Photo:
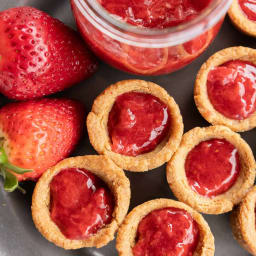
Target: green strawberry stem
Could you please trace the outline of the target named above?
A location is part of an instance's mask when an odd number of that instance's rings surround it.
[[[26,193],[26,191],[22,188],[19,185],[19,184],[17,177],[12,173],[23,174],[28,172],[32,172],[34,170],[24,169],[19,167],[12,164],[8,161],[8,158],[6,153],[3,147],[0,147],[0,175],[3,177],[4,181],[4,187],[5,191],[9,192],[13,192],[15,189],[19,189],[22,193]]]
[[[15,166],[8,162],[7,161],[4,165],[6,168],[18,174],[23,174],[28,172],[32,172],[34,170],[25,169]]]

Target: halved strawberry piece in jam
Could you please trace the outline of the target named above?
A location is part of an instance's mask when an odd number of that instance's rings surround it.
[[[208,34],[209,32],[207,31],[201,35],[183,44],[183,46],[187,53],[192,54],[190,55],[195,54],[202,51],[208,46],[209,42],[209,37],[212,37]]]
[[[124,53],[123,65],[130,69],[131,70],[135,73],[142,74],[153,74],[165,67],[166,63],[168,59],[168,48],[144,48],[126,45],[127,44],[123,44],[122,46]]]

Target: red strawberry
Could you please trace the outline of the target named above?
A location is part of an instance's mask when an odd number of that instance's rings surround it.
[[[48,99],[43,99],[24,102],[12,103],[8,104],[0,109],[0,168],[2,176],[12,175],[8,170],[12,170],[18,178],[18,180],[37,179],[45,170],[54,165],[59,161],[68,156],[78,141],[82,133],[85,115],[83,107],[80,103],[66,99]],[[5,184],[7,190],[12,191],[14,186],[10,188]],[[19,168],[26,168],[34,171],[30,172]],[[6,178],[6,183],[10,182]],[[14,175],[12,178],[16,178]]]
[[[82,40],[77,33],[58,20],[41,11],[31,7],[17,7],[0,12],[0,92],[6,96],[13,99],[22,100],[30,99],[47,95],[60,91],[86,78],[96,70],[97,64],[94,57],[90,53]]]

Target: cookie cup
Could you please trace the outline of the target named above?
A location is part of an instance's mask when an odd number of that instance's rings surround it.
[[[233,234],[235,238],[243,248],[244,248],[250,253],[253,255],[256,255],[256,236],[255,217],[256,195],[256,186],[254,186],[242,201],[240,205],[232,212],[230,220],[231,220],[231,225]]]
[[[248,61],[255,65],[256,65],[256,50],[254,49],[243,47],[231,47],[220,51],[216,53],[207,60],[202,66],[199,71],[195,82],[194,93],[194,98],[197,108],[203,117],[210,123],[214,125],[224,125],[235,131],[241,132],[250,130],[256,127],[256,111],[247,118],[242,120],[237,120],[228,118],[216,110],[212,104],[208,96],[207,87],[207,80],[209,72],[214,68],[223,64],[229,61],[236,60]]]
[[[201,215],[190,207],[180,202],[168,199],[155,199],[142,204],[134,208],[127,216],[118,231],[116,246],[119,256],[133,256],[132,248],[135,246],[138,226],[141,220],[152,211],[165,208],[172,207],[185,210],[190,213],[193,219],[197,222],[200,232],[198,244],[193,256],[213,256],[215,249],[214,242],[214,238],[211,232],[210,228],[207,223]]]
[[[236,133],[224,126],[209,126],[211,127],[201,128],[197,127],[184,134],[179,148],[167,165],[167,169],[166,173],[169,186],[176,197],[181,201],[189,205],[198,211],[207,214],[222,214],[231,211],[235,205],[239,204],[242,199],[253,185],[255,178],[255,160],[251,149],[247,143]],[[192,149],[201,142],[215,138],[218,139],[224,139],[234,145],[238,151],[240,162],[240,171],[239,176],[233,186],[226,192],[213,197],[206,197],[199,194],[192,189],[187,180],[185,169],[185,164],[187,156]]]
[[[109,242],[114,239],[114,235],[127,213],[130,201],[130,185],[129,181],[122,170],[114,164],[111,160],[104,156],[98,156],[85,156],[69,158],[62,161],[53,167],[46,171],[37,183],[32,196],[32,217],[36,227],[45,238],[56,245],[65,249],[76,249],[84,247],[101,247],[105,245]],[[82,168],[86,169],[106,183],[112,193],[115,200],[115,207],[112,216],[112,221],[97,232],[84,240],[75,240],[67,239],[62,233],[56,224],[52,220],[50,214],[50,184],[55,175],[56,175],[65,168]]]
[[[87,118],[87,127],[90,141],[95,150],[100,154],[106,155],[114,161],[120,168],[135,172],[144,172],[159,167],[169,160],[178,147],[183,133],[183,120],[178,106],[172,97],[160,86],[154,83],[141,80],[124,80],[110,86],[101,94],[95,99],[92,109]],[[134,156],[127,156],[113,152],[111,140],[108,133],[108,126],[107,126],[109,114],[114,104],[117,97],[128,92],[140,92],[153,95],[158,98],[167,105],[171,119],[169,131],[166,137],[153,151],[133,157]]]
[[[244,13],[239,4],[238,0],[233,0],[233,1],[230,8],[228,12],[228,14],[234,26],[240,31],[250,36],[256,37],[256,22],[253,21],[247,18],[246,14]]]

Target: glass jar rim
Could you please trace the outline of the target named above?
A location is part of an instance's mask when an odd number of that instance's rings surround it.
[[[115,40],[119,41],[123,43],[139,47],[156,48],[168,47],[178,45],[188,41],[203,33],[214,26],[226,13],[233,0],[213,0],[210,5],[206,8],[194,19],[186,23],[173,27],[162,29],[140,28],[121,21],[113,17],[99,4],[97,0],[73,0],[76,6],[79,10],[86,18],[90,23],[103,33]]]

